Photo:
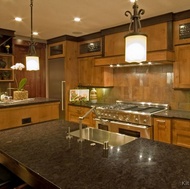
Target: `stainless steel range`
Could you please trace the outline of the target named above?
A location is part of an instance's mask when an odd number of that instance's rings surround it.
[[[97,128],[107,130],[124,134],[137,137],[150,138],[148,139],[152,138],[152,132],[153,120],[152,115],[155,113],[169,109],[169,105],[167,104],[150,103],[144,102],[132,102],[116,101],[116,103],[109,105],[100,106],[96,107],[95,112],[97,116],[96,121],[96,126]]]

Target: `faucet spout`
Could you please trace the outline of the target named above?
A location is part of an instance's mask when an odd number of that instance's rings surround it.
[[[90,114],[96,107],[97,106],[92,106],[92,108],[82,116],[79,117],[79,127],[80,139],[79,137],[78,141],[81,142],[83,141],[82,132],[82,120]]]

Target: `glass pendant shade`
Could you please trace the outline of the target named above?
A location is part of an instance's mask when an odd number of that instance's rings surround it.
[[[39,70],[39,57],[35,56],[26,56],[26,70],[31,71],[35,71]]]
[[[140,63],[141,62],[146,61],[147,57],[147,36],[142,34],[130,34],[125,37],[125,61],[129,63],[136,62]]]

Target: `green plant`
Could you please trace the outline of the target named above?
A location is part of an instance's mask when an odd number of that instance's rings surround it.
[[[19,91],[24,89],[24,87],[27,81],[27,78],[22,78],[19,83],[18,88]]]
[[[15,74],[15,81],[17,86],[17,90],[19,91],[23,90],[25,85],[27,81],[27,78],[22,78],[19,83],[17,82],[16,73]],[[24,64],[20,63],[16,63],[15,65],[11,66],[11,69],[18,70],[22,71],[23,68],[25,68]]]

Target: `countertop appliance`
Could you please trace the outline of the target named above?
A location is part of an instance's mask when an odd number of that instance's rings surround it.
[[[108,105],[98,106],[96,107],[95,112],[97,117],[95,118],[96,122],[96,126],[97,128],[111,131],[117,132],[131,136],[138,137],[148,138],[152,138],[152,132],[153,120],[152,115],[159,112],[169,109],[169,105],[167,104],[163,104],[147,102],[128,102],[117,100],[116,103]]]

